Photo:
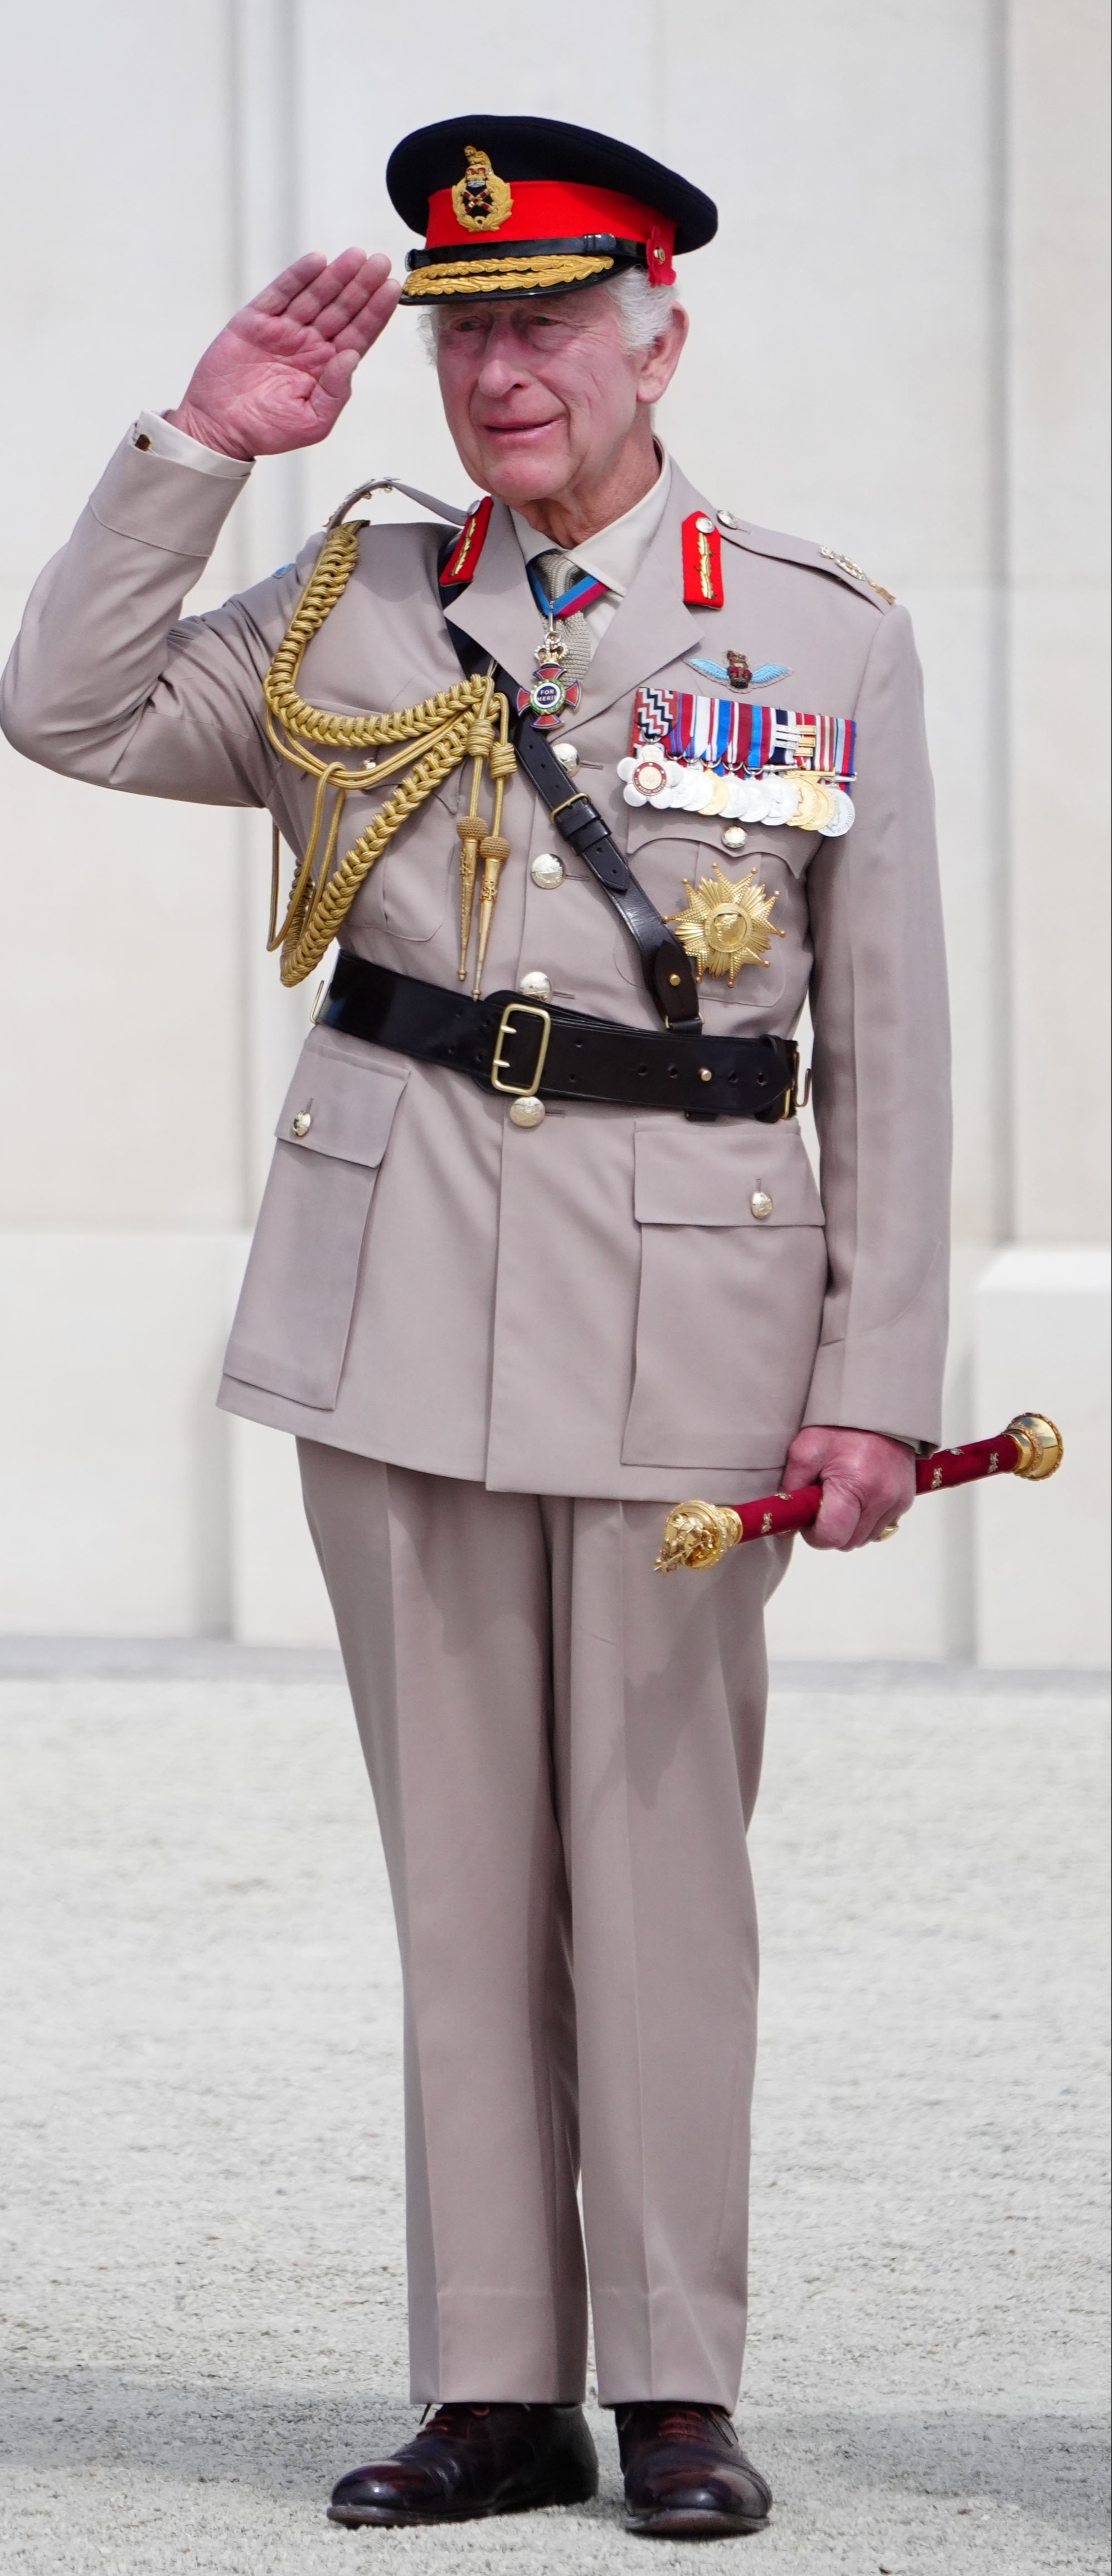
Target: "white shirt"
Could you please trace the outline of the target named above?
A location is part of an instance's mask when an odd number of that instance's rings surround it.
[[[647,493],[623,515],[570,550],[584,571],[606,584],[607,594],[584,611],[594,647],[615,615],[660,524],[668,498],[671,476],[670,459],[657,443],[662,465],[657,480]],[[252,471],[252,461],[236,459],[193,439],[159,414],[143,410],[134,425],[133,440],[147,442],[150,452],[186,467],[232,481],[245,482]],[[551,548],[555,540],[531,527],[518,511],[510,512],[525,564]]]
[[[135,422],[132,434],[133,443],[146,446],[152,452],[165,459],[220,478],[240,482],[246,481],[252,470],[253,460],[236,459],[193,439],[159,414],[143,410]]]

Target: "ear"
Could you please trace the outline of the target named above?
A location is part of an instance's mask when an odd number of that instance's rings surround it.
[[[689,318],[683,307],[673,306],[663,330],[641,354],[642,361],[637,390],[637,401],[652,405],[662,397],[673,377],[689,331]]]

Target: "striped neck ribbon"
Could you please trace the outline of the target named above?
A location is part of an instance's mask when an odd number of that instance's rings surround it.
[[[536,603],[546,618],[559,620],[583,611],[608,594],[608,585],[586,573],[556,600],[551,599],[545,589],[536,570],[534,558],[527,565],[528,580]]]

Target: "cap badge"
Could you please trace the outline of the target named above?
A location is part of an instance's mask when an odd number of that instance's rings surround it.
[[[498,230],[511,213],[513,201],[510,186],[493,171],[489,156],[479,148],[467,144],[465,148],[466,172],[451,190],[452,203],[458,222],[469,231],[485,232]]]
[[[676,925],[679,939],[695,965],[697,979],[706,971],[713,976],[726,975],[731,986],[739,969],[751,963],[767,967],[771,935],[785,936],[769,918],[777,898],[756,881],[755,870],[736,884],[727,878],[717,864],[713,877],[702,879],[696,889],[684,878],[689,901],[685,911],[666,917]]]

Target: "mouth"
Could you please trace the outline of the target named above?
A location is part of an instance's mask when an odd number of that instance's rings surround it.
[[[484,438],[501,443],[507,451],[516,448],[526,449],[539,442],[555,427],[559,425],[559,414],[538,422],[477,422],[476,426]]]

